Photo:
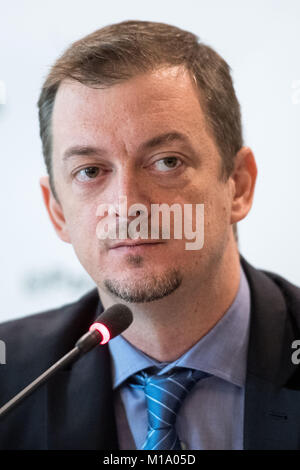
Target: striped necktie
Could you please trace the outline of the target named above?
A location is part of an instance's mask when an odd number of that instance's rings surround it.
[[[156,375],[152,368],[147,372],[144,370],[132,376],[129,380],[129,386],[136,388],[143,388],[146,398],[148,413],[148,431],[146,439],[141,449],[144,450],[181,450],[181,445],[175,428],[177,415],[183,401],[189,392],[198,380],[210,375],[201,371],[184,368],[174,368],[170,373],[161,375]]]

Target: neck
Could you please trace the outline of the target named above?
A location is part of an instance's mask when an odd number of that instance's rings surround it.
[[[232,242],[228,245],[223,257],[215,268],[214,272],[204,280],[198,279],[184,283],[170,295],[160,300],[146,304],[127,304],[133,314],[134,321],[128,329],[123,333],[123,337],[139,350],[161,362],[171,362],[177,359],[188,350],[215,326],[224,315],[233,302],[238,291],[240,279],[240,260],[236,244]],[[99,292],[103,307],[108,308],[119,300],[99,288]],[[172,325],[176,325],[175,329]]]

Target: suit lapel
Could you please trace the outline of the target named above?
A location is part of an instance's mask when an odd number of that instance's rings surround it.
[[[96,347],[84,355],[66,369],[59,371],[46,385],[47,433],[48,449],[76,449],[85,450],[118,449],[117,432],[114,411],[110,357],[108,345]],[[70,334],[65,335],[68,340],[68,351],[72,348],[79,337],[87,331],[90,324],[102,313],[104,309],[96,289],[95,289],[89,305],[83,304],[80,308],[80,312],[76,314],[76,318],[81,320],[74,323],[73,334],[74,338],[70,340]]]
[[[70,369],[59,372],[47,385],[48,435],[48,449],[97,449],[117,449],[118,447],[114,413],[109,354],[107,346],[98,346],[75,362]]]
[[[291,342],[296,339],[287,310],[286,302],[281,291],[274,281],[267,275],[255,269],[241,256],[241,262],[250,286],[251,296],[251,309],[250,332],[247,363],[247,371],[245,395],[244,432],[244,449],[295,449],[299,447],[300,397],[300,392],[288,387],[288,382],[296,372],[297,367],[291,361]]]

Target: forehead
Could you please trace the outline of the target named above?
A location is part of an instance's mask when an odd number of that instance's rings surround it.
[[[179,67],[170,67],[139,75],[121,83],[105,88],[92,88],[75,81],[65,81],[59,87],[56,97],[53,112],[52,123],[54,151],[63,151],[63,147],[76,144],[85,145],[96,143],[90,141],[105,140],[109,143],[124,140],[130,145],[130,139],[149,138],[154,134],[176,130],[185,133],[191,137],[198,133],[203,134],[205,126],[205,119],[200,105],[198,93],[190,75],[186,70]]]

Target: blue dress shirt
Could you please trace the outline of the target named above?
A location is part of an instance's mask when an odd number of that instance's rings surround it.
[[[241,265],[241,272],[239,288],[233,303],[218,323],[192,347],[178,359],[170,363],[157,361],[136,348],[120,335],[109,342],[109,348],[112,362],[113,386],[115,397],[115,411],[120,449],[129,450],[141,447],[146,438],[148,421],[145,396],[143,390],[135,389],[127,386],[126,381],[131,375],[145,368],[153,365],[161,368],[161,373],[165,373],[175,366],[191,368],[208,372],[211,376],[198,382],[183,402],[177,417],[176,428],[183,449],[227,450],[232,449],[243,449],[244,397],[249,330],[250,310],[250,289],[244,272]]]

